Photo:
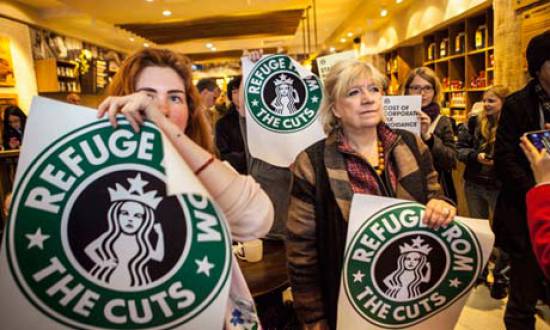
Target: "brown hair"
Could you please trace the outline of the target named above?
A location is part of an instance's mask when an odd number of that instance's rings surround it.
[[[429,82],[432,86],[434,90],[434,96],[432,102],[437,104],[437,105],[441,106],[442,94],[442,90],[440,81],[434,71],[427,67],[420,67],[414,69],[410,71],[405,80],[405,83],[403,84],[401,94],[405,95],[409,95],[409,88],[412,82],[416,76],[420,76],[423,79]]]
[[[200,146],[210,152],[213,152],[214,148],[209,125],[203,111],[201,111],[200,96],[192,81],[191,61],[185,56],[166,49],[154,49],[146,48],[137,52],[125,59],[109,87],[109,95],[118,96],[131,94],[135,92],[135,85],[138,77],[144,68],[149,67],[167,67],[172,69],[180,76],[184,83],[186,99],[189,112],[189,117],[185,133],[188,137]]]
[[[484,108],[477,117],[478,123],[480,128],[480,132],[484,140],[481,146],[485,148],[489,145],[494,144],[496,137],[496,133],[498,125],[498,121],[500,113],[496,115],[496,117],[491,120],[488,117],[487,113]],[[489,93],[493,94],[500,99],[503,104],[505,100],[510,93],[509,89],[502,85],[494,85],[484,92],[484,97]]]

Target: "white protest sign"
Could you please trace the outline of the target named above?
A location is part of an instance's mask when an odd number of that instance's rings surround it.
[[[329,73],[332,66],[337,63],[344,60],[352,59],[356,59],[357,55],[355,50],[348,51],[319,57],[316,59],[321,80],[324,81]]]
[[[420,126],[420,122],[417,116],[417,111],[421,111],[421,96],[385,96],[383,99],[383,107],[386,119],[386,124],[393,129],[403,129],[412,132],[413,134],[420,135],[421,130]]]
[[[361,329],[453,329],[457,321],[469,293],[490,255],[494,240],[494,236],[487,221],[457,217],[450,225],[436,229],[427,228],[422,221],[425,206],[414,202],[368,195],[355,195],[352,200],[338,305],[337,328],[346,330]]]
[[[174,191],[185,192],[176,196],[167,196],[165,164],[174,160],[165,158],[160,131],[150,123],[144,124],[138,134],[133,131],[126,120],[119,120],[119,128],[113,129],[107,119],[97,120],[95,110],[37,97],[33,101],[25,132],[9,220],[4,236],[0,258],[0,317],[4,329],[158,329],[162,328],[195,329],[223,328],[231,271],[231,241],[224,219],[196,179],[185,180],[186,187],[174,187]],[[184,162],[179,164],[179,177],[184,178],[195,176]]]
[[[252,63],[248,57],[243,57],[242,61],[246,114],[246,124],[248,145],[251,155],[273,165],[284,167],[289,166],[300,152],[313,143],[325,137],[319,119],[319,111],[323,96],[323,88],[318,78],[288,56],[284,55],[269,55],[263,57],[256,63]]]

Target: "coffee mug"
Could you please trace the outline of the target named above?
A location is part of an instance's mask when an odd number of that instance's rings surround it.
[[[263,243],[261,239],[256,239],[254,240],[248,241],[241,243],[239,242],[235,248],[234,246],[234,251],[236,256],[240,259],[249,262],[258,262],[262,260],[263,254]]]

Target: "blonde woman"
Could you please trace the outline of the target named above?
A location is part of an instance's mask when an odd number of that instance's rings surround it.
[[[452,177],[452,170],[456,166],[457,158],[457,154],[453,128],[453,124],[450,118],[440,114],[442,95],[442,90],[440,82],[434,71],[426,67],[419,67],[411,71],[408,75],[403,86],[402,94],[407,95],[421,95],[421,110],[419,114],[421,125],[421,135],[422,139],[430,149],[432,156],[435,168],[439,175],[439,181],[443,188],[445,195],[456,202],[456,193]]]
[[[494,211],[501,184],[495,173],[493,157],[496,133],[502,107],[506,98],[509,94],[509,89],[501,85],[495,85],[485,92],[483,96],[483,109],[478,115],[470,117],[467,124],[460,129],[457,147],[459,160],[465,163],[466,167],[464,173],[464,191],[471,217],[483,219],[489,219]],[[501,252],[494,271],[494,280],[491,290],[491,296],[496,299],[502,299],[507,295],[506,291],[508,282],[503,271],[506,265],[506,256]],[[487,274],[486,270],[478,281],[485,282]]]
[[[349,59],[333,66],[325,82],[325,96],[320,115],[327,138],[312,145],[298,155],[293,167],[293,181],[287,226],[287,250],[290,278],[297,315],[308,329],[336,329],[336,314],[340,280],[351,200],[354,193],[377,195],[413,200],[428,205],[423,221],[434,228],[450,223],[457,210],[443,195],[437,180],[437,174],[433,167],[430,152],[420,138],[406,131],[392,130],[383,122],[382,98],[385,79],[372,65]]]

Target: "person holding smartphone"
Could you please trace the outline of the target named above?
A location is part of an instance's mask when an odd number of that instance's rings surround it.
[[[533,250],[540,266],[546,277],[550,279],[550,158],[549,151],[545,148],[537,149],[525,135],[521,140],[521,147],[530,163],[537,185],[528,192],[526,201],[527,205],[527,216]]]
[[[543,129],[550,121],[550,30],[546,32],[532,38],[527,47],[526,54],[529,73],[532,78],[524,88],[507,97],[502,110],[496,137],[494,158],[496,172],[503,185],[497,201],[493,224],[493,230],[495,234],[495,245],[503,249],[510,254],[510,290],[504,320],[507,329],[535,329],[536,302],[544,291],[544,276],[532,250],[526,216],[527,212],[525,199],[528,192],[536,183],[527,159],[519,146],[520,138],[525,132]]]
[[[460,127],[457,145],[458,159],[465,163],[464,180],[464,190],[471,218],[489,219],[494,212],[497,199],[501,186],[501,181],[497,178],[494,168],[494,163],[492,158],[498,122],[503,104],[509,93],[509,89],[501,85],[495,85],[486,91],[483,96],[483,109],[478,115],[470,117],[467,124]],[[505,273],[507,256],[505,252],[499,251],[495,268],[493,274],[494,280],[491,289],[491,296],[496,299],[503,299],[507,294],[508,281]],[[487,268],[482,272],[479,282],[486,282]]]

